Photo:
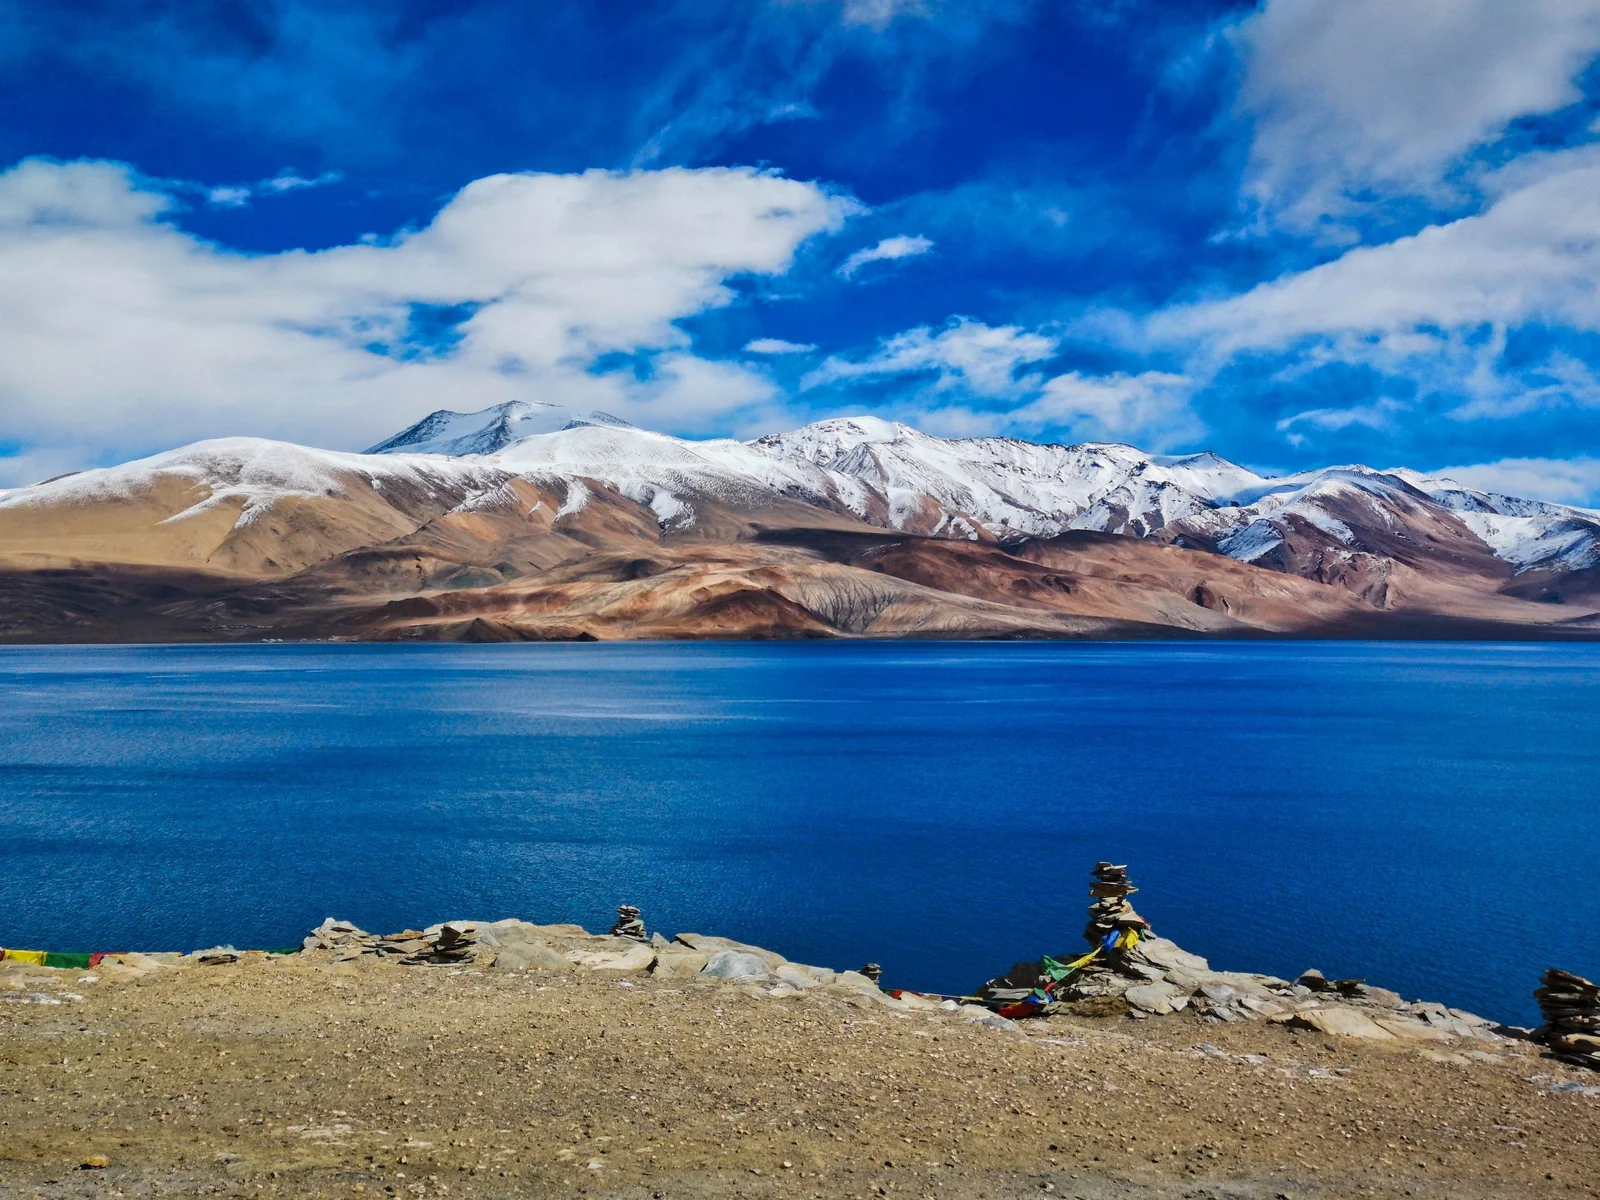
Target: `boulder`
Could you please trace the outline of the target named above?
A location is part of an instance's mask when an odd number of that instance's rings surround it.
[[[1123,994],[1123,998],[1134,1011],[1150,1015],[1166,1015],[1178,1010],[1180,1006],[1177,1002],[1181,999],[1183,1007],[1187,1005],[1188,999],[1176,986],[1166,981],[1141,985],[1130,988]]]
[[[844,971],[838,973],[832,981],[826,985],[826,991],[853,1002],[879,1004],[893,1008],[905,1008],[902,1004],[882,991],[878,985],[857,971]]]
[[[1399,994],[1389,989],[1365,984],[1360,993],[1361,998],[1383,1008],[1398,1009],[1404,1007],[1405,1002]]]
[[[752,955],[761,959],[769,971],[787,961],[784,957],[766,949],[725,938],[691,933],[682,933],[675,936],[674,941],[691,949],[714,952],[727,950]]]
[[[1210,971],[1208,961],[1202,957],[1183,950],[1170,940],[1162,938],[1147,938],[1141,942],[1137,948],[1129,957],[1138,957],[1167,971],[1177,970],[1195,974],[1202,974]]]
[[[1393,1040],[1396,1035],[1381,1026],[1365,1013],[1357,1009],[1343,1006],[1324,1006],[1303,1009],[1289,1017],[1287,1024],[1292,1028],[1308,1029],[1332,1036],[1361,1038],[1372,1040]]]
[[[657,952],[647,944],[634,943],[627,949],[608,948],[601,950],[577,950],[568,952],[567,958],[581,966],[594,970],[632,972],[648,970],[656,960]],[[628,939],[614,939],[622,942]]]
[[[749,980],[766,981],[772,978],[766,962],[760,956],[741,950],[726,949],[714,952],[699,973],[701,978],[717,978],[733,980]]]
[[[696,951],[680,945],[670,945],[656,950],[655,964],[649,969],[654,977],[666,979],[688,979],[698,976],[711,959],[712,954],[705,951]]]
[[[793,987],[804,990],[828,984],[836,978],[836,972],[829,969],[785,962],[771,972],[776,978]]]

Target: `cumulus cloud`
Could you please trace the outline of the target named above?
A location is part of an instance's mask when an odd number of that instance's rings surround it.
[[[1088,375],[1073,370],[1045,381],[1036,399],[1008,414],[1008,423],[1026,429],[1052,428],[1066,430],[1075,438],[1140,438],[1154,448],[1163,448],[1199,432],[1199,424],[1187,407],[1194,383],[1185,375],[1156,371],[1131,374]]]
[[[173,197],[118,163],[29,160],[0,175],[0,396],[4,396],[4,438],[38,448],[99,440],[88,450],[155,446],[220,433],[249,433],[347,445],[365,444],[434,407],[479,407],[512,398],[546,399],[684,427],[768,398],[772,384],[739,366],[698,359],[677,320],[731,302],[739,275],[783,273],[803,240],[841,223],[846,206],[817,187],[756,170],[720,169],[489,176],[467,185],[423,228],[322,251],[248,255],[204,241],[172,224]],[[628,358],[626,370],[606,370],[608,355]]]
[[[1003,397],[1023,394],[1038,383],[1037,376],[1018,378],[1017,371],[1023,366],[1051,358],[1059,343],[1054,337],[1013,326],[994,327],[966,318],[957,318],[936,333],[930,326],[913,329],[884,340],[873,354],[857,361],[832,356],[801,380],[802,390],[848,381],[897,376],[931,376],[936,389],[962,388],[980,396]]]
[[[810,353],[818,348],[814,343],[797,343],[775,338],[758,338],[747,343],[743,348],[746,353],[768,356]]]
[[[1432,473],[1481,490],[1577,505],[1600,505],[1600,458],[1581,456],[1572,458],[1508,458],[1486,463],[1448,467]]]
[[[1261,285],[1239,296],[1173,308],[1152,319],[1151,329],[1158,338],[1203,338],[1222,356],[1245,350],[1285,348],[1306,337],[1340,337],[1355,356],[1364,349],[1412,353],[1440,342],[1439,330],[1544,322],[1576,329],[1600,330],[1600,294],[1593,285],[1600,270],[1600,162],[1576,151],[1550,170],[1496,198],[1484,212],[1381,245],[1353,249],[1326,264]]]
[[[851,254],[838,269],[838,275],[849,280],[863,267],[874,262],[894,261],[924,255],[932,249],[934,243],[925,237],[900,235],[886,238],[871,247],[861,249]]]
[[[1247,64],[1238,104],[1256,123],[1247,187],[1252,198],[1292,223],[1303,225],[1349,213],[1363,192],[1430,193],[1461,154],[1500,135],[1517,118],[1554,111],[1582,98],[1574,78],[1600,51],[1600,5],[1591,0],[1405,0],[1270,0],[1238,29]]]

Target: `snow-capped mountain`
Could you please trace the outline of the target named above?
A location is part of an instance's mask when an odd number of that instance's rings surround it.
[[[468,414],[441,409],[368,450],[369,454],[402,452],[453,455],[490,454],[529,436],[555,432],[584,425],[627,426],[627,422],[603,412],[580,412],[549,403],[513,401]]]
[[[779,589],[737,617],[756,632],[769,627],[804,631],[1025,630],[1062,632],[1063,613],[1197,629],[1318,627],[1388,611],[1567,628],[1600,628],[1600,512],[1480,491],[1418,472],[1341,466],[1280,477],[1263,476],[1211,453],[1158,457],[1121,444],[1049,445],[1007,438],[941,438],[874,417],[840,418],[749,441],[684,439],[639,428],[607,415],[518,402],[470,414],[440,410],[361,455],[248,438],[218,439],[0,494],[0,587],[11,570],[185,571],[267,579],[303,579],[323,604],[330,595],[413,597],[464,587],[472,596],[519,581],[547,581],[586,629],[609,628],[640,603],[664,604],[667,592],[646,589],[619,608],[559,573],[625,555],[627,581],[673,570],[686,590],[669,620],[695,624],[728,588]],[[804,562],[841,560],[823,583]],[[1085,584],[1091,560],[1104,584]],[[885,593],[885,573],[904,579]]]

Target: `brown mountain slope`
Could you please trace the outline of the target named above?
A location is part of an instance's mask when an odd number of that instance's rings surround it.
[[[1596,637],[1600,599],[1587,577],[1520,580],[1454,517],[1420,499],[1379,510],[1363,496],[1328,510],[1362,533],[1358,551],[1330,539],[1324,528],[1291,516],[1281,522],[1282,543],[1252,563],[1225,556],[1193,529],[1169,541],[1087,532],[1007,542],[936,537],[880,525],[773,491],[691,492],[692,520],[664,514],[647,491],[627,494],[595,479],[513,474],[488,461],[371,458],[277,447],[255,460],[249,442],[229,442],[172,464],[50,489],[28,503],[0,505],[0,641],[271,640],[275,639],[472,640],[738,637],[1483,636]],[[1564,603],[1547,602],[1558,584]]]

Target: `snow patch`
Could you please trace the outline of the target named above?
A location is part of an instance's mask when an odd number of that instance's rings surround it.
[[[1216,546],[1222,553],[1239,561],[1253,563],[1282,544],[1284,540],[1280,530],[1269,521],[1259,520],[1219,539]]]

